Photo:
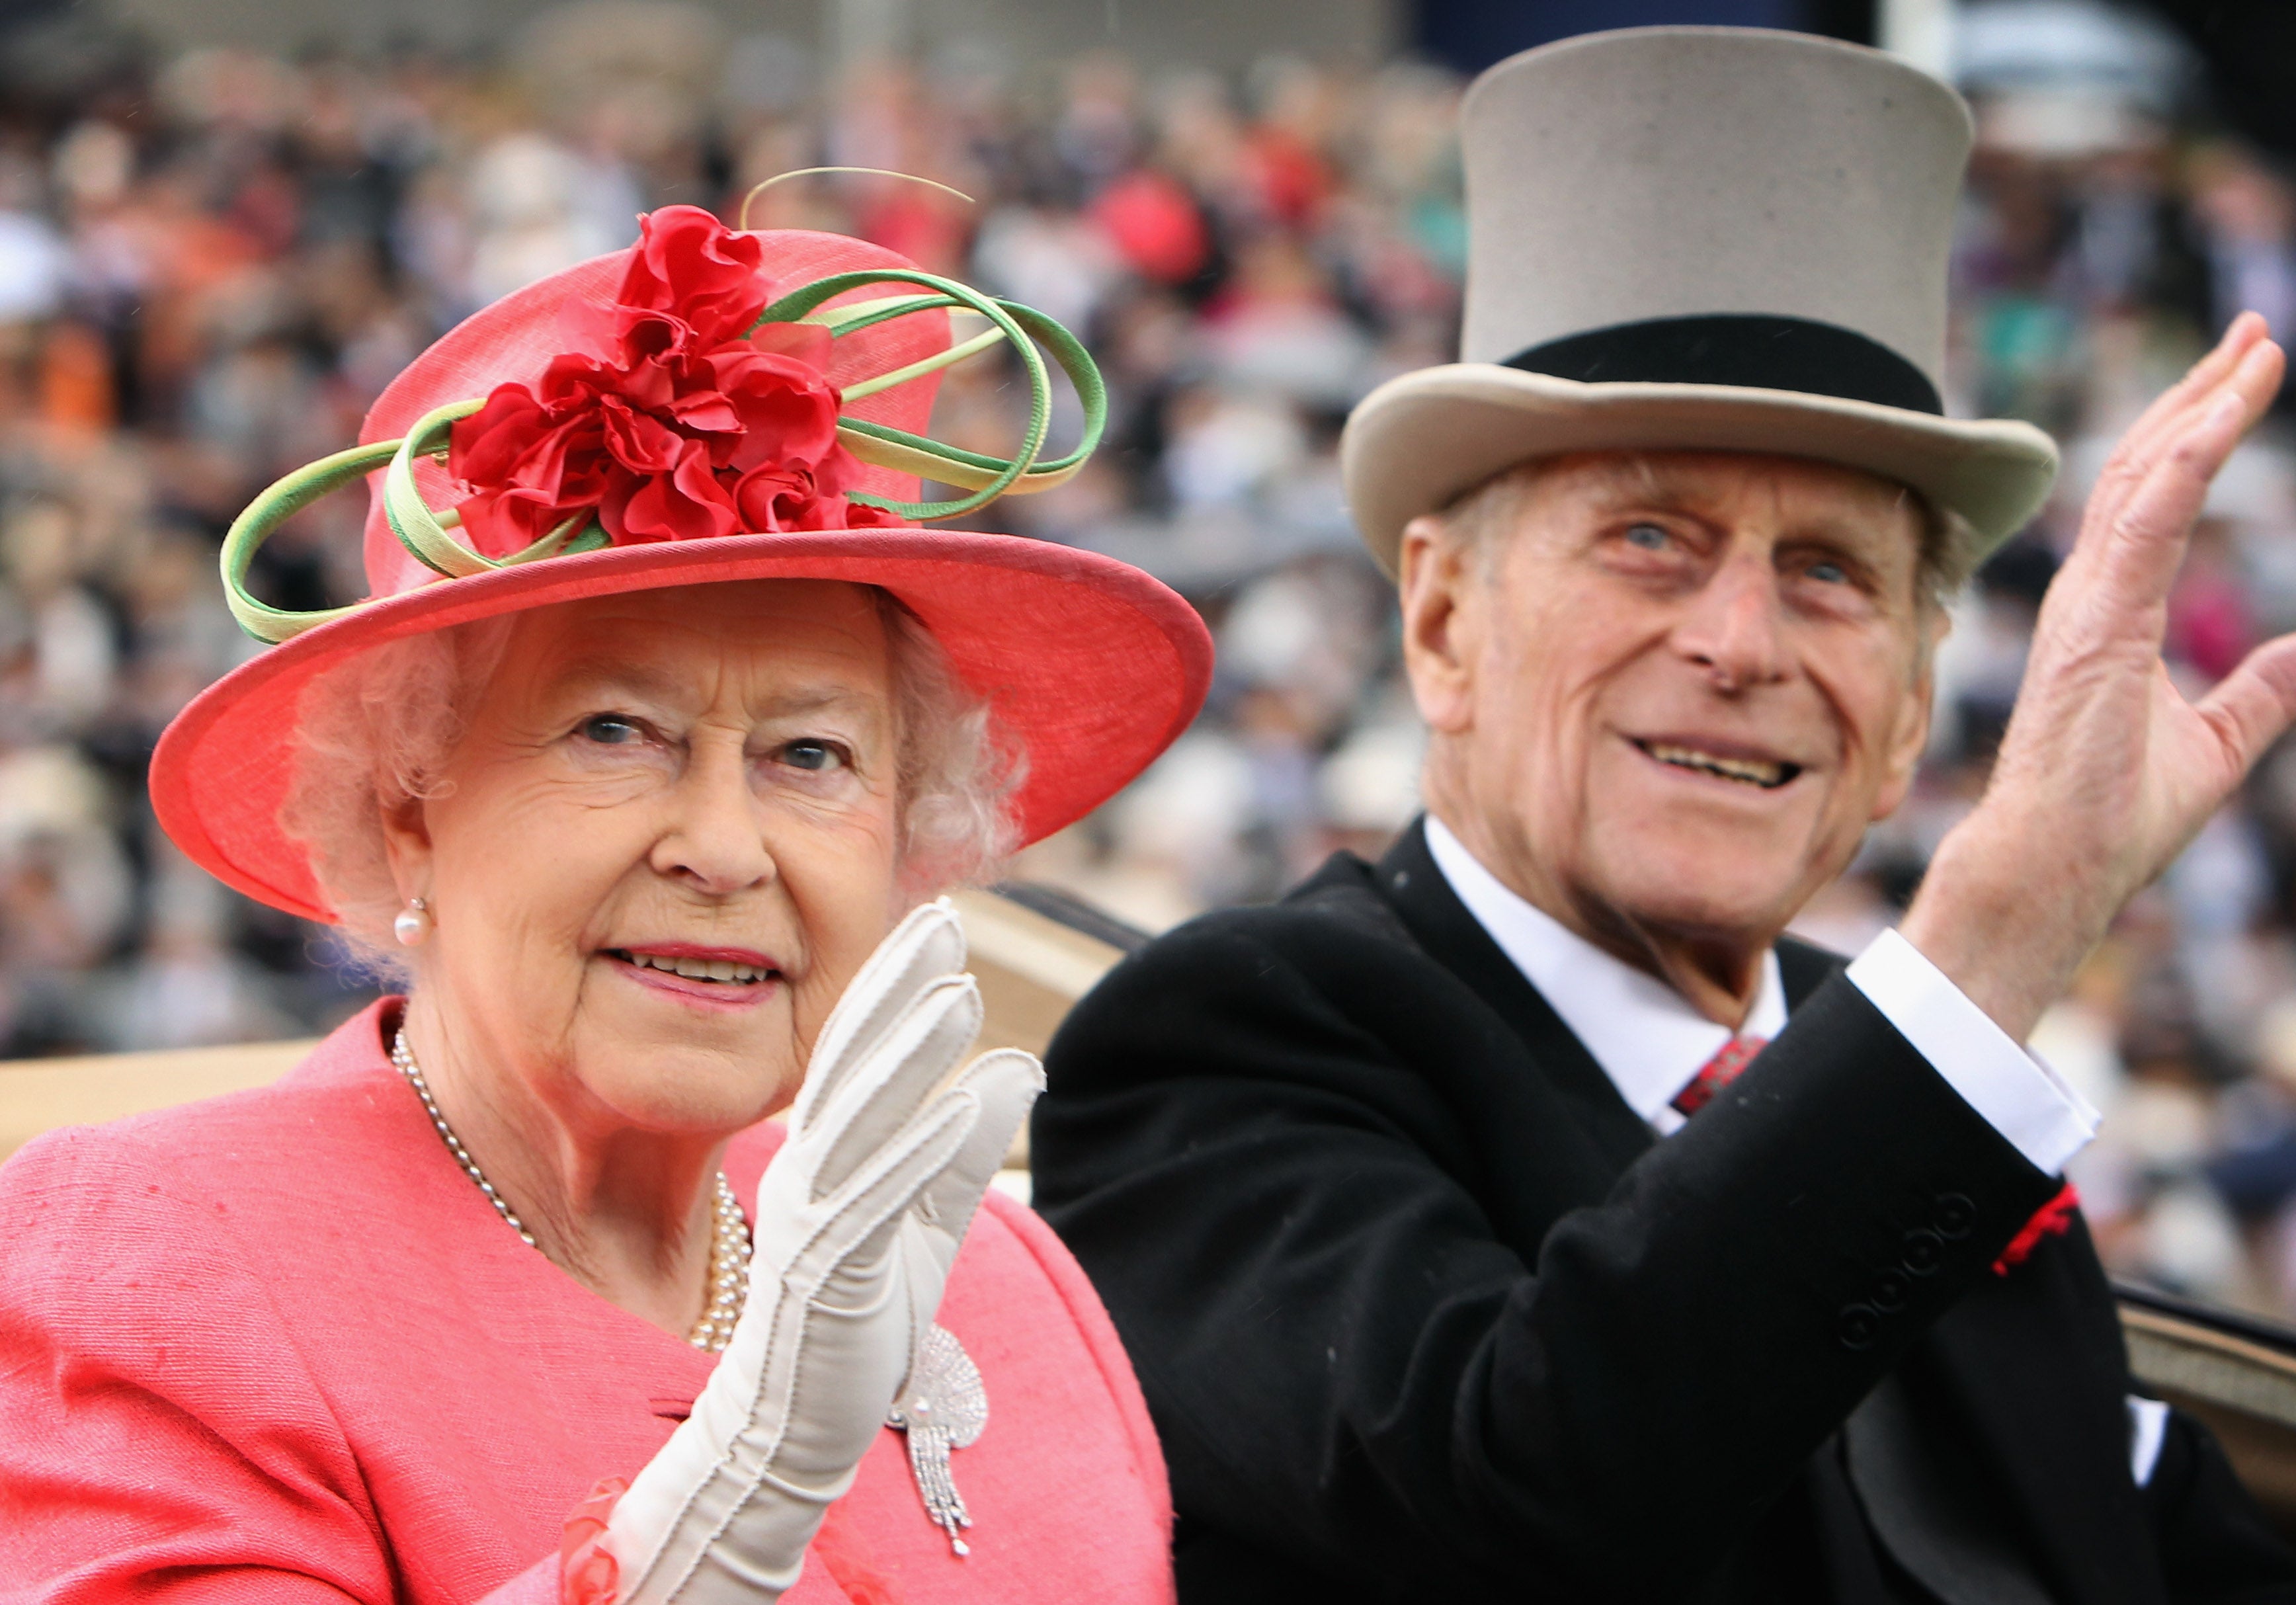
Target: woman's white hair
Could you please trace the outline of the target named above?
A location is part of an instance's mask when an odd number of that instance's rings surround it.
[[[305,847],[319,884],[359,960],[383,978],[403,982],[408,971],[390,928],[402,905],[388,859],[382,820],[409,802],[443,796],[445,767],[509,643],[515,619],[502,618],[414,636],[373,649],[315,678],[301,697],[293,779],[279,817],[287,834]],[[905,898],[919,902],[948,888],[993,880],[1015,844],[1009,804],[1025,773],[1026,756],[1002,741],[986,702],[964,686],[938,641],[891,593],[867,586],[880,610],[890,653],[898,736],[899,887]]]

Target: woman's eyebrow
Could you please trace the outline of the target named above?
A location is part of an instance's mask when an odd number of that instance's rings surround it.
[[[625,696],[668,706],[682,706],[697,700],[692,678],[640,660],[589,658],[569,667],[552,684],[551,695],[574,700]],[[878,699],[838,680],[807,679],[767,687],[751,701],[753,712],[774,717],[797,716],[852,707],[867,708]]]
[[[557,679],[553,690],[563,696],[584,696],[627,692],[650,700],[673,701],[679,684],[676,677],[641,663],[590,660],[580,662]]]
[[[804,684],[776,690],[762,700],[760,711],[771,717],[801,716],[815,713],[856,709],[865,712],[877,706],[880,700],[848,686],[829,684]]]

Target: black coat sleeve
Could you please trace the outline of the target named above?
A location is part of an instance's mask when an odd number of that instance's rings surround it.
[[[1098,1285],[1136,1364],[1168,1453],[1180,1514],[1322,1574],[1359,1579],[1362,1597],[1500,1585],[1520,1598],[1663,1598],[1709,1572],[1927,1322],[1947,1308],[2056,1187],[1980,1120],[1844,979],[1831,980],[1717,1103],[1610,1184],[1558,1097],[1477,1100],[1478,1077],[1538,1079],[1520,1047],[1451,976],[1414,949],[1289,907],[1219,914],[1163,938],[1125,962],[1074,1011],[1053,1045],[1031,1143],[1038,1203]]]

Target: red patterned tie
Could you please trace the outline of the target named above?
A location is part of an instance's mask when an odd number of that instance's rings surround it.
[[[1671,1106],[1685,1118],[1696,1114],[1745,1069],[1768,1040],[1758,1036],[1743,1035],[1734,1037],[1718,1051],[1671,1101]]]

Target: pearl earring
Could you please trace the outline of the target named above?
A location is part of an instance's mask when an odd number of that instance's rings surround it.
[[[420,945],[431,934],[434,922],[424,898],[418,897],[409,900],[407,908],[397,915],[393,923],[394,935],[400,945],[412,948]]]

